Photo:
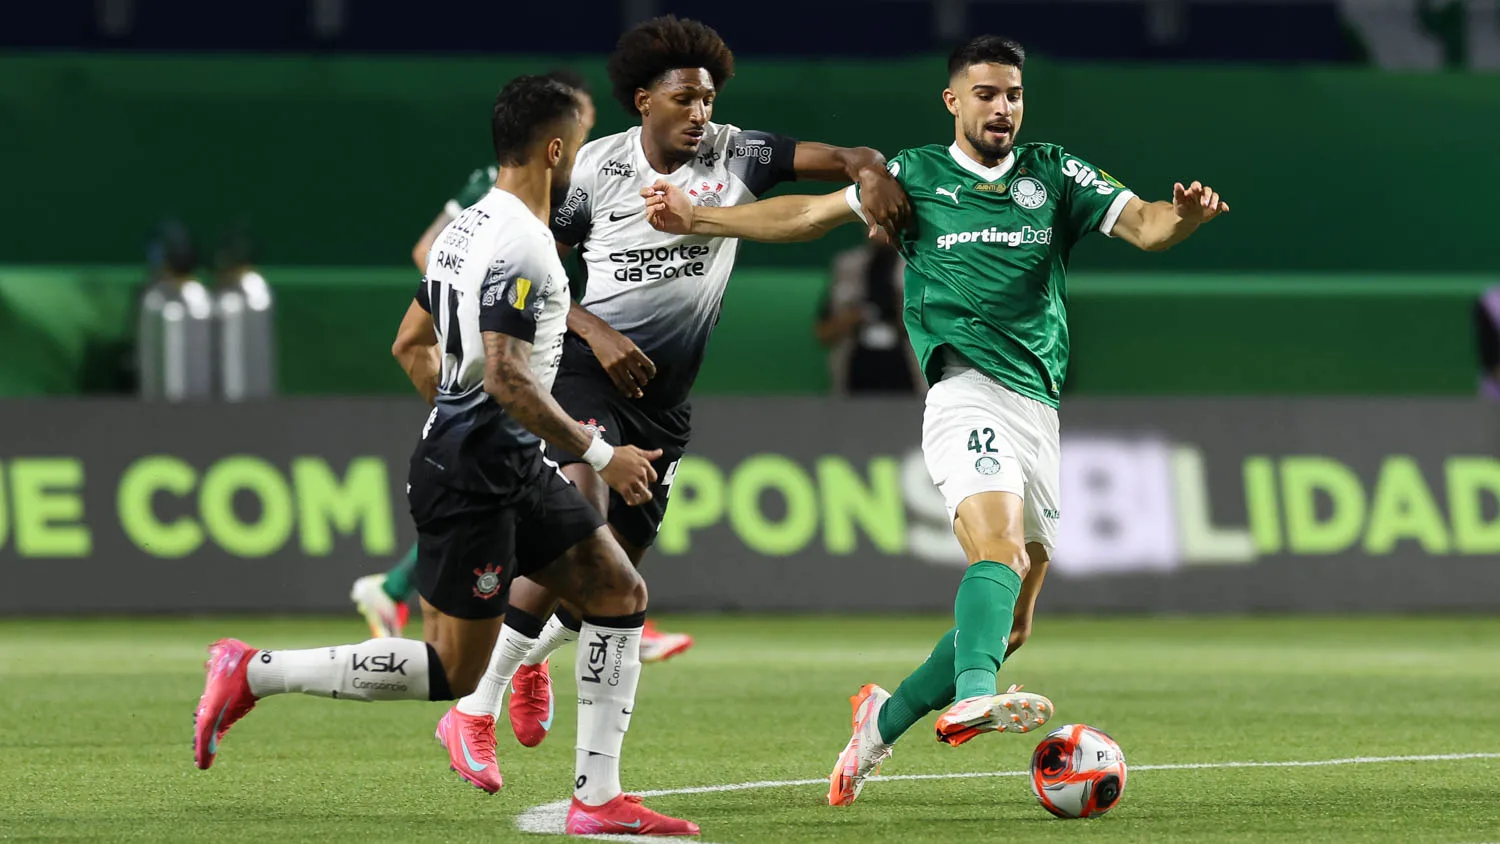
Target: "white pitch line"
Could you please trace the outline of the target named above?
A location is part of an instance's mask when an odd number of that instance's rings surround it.
[[[1222,762],[1134,765],[1129,767],[1130,772],[1219,769],[1316,767],[1411,762],[1433,762],[1490,759],[1500,759],[1500,753],[1462,753],[1395,756],[1351,757],[1323,760],[1258,762]],[[570,801],[564,800],[529,808],[515,818],[517,829],[527,833],[565,835],[565,823]],[[828,778],[764,781],[641,791],[636,793],[643,797],[699,794],[828,784]],[[867,782],[911,781],[1026,776],[1030,771],[991,771],[901,775],[872,777]],[[659,837],[631,835],[579,836],[604,841],[650,844],[662,841]]]

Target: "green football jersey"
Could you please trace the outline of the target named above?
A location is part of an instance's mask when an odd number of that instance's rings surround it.
[[[1056,408],[1070,355],[1067,317],[1066,270],[1071,248],[1088,232],[1110,229],[1132,193],[1106,173],[1050,143],[1016,144],[1012,156],[995,168],[987,168],[964,155],[956,146],[934,145],[903,150],[889,162],[889,170],[910,196],[914,219],[900,246],[906,260],[904,322],[928,383],[936,383],[949,356],[942,353],[945,347],[1014,391]]]
[[[462,188],[445,204],[445,211],[449,217],[457,217],[462,210],[474,204],[484,197],[494,185],[498,174],[497,165],[493,164],[472,171]]]

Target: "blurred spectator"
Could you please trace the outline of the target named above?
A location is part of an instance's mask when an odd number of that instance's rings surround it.
[[[1500,286],[1495,286],[1486,290],[1475,302],[1474,315],[1480,376],[1480,396],[1500,403]]]
[[[830,281],[819,308],[815,334],[820,343],[830,350],[829,361],[834,393],[841,395],[895,394],[925,394],[925,386],[907,340],[902,318],[904,260],[893,247],[873,241],[838,254],[833,263]]]

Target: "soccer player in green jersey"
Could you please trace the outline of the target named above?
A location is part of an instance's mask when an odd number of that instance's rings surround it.
[[[350,597],[376,637],[401,638],[409,615],[408,599],[414,590],[413,577],[418,555],[415,543],[393,568],[384,573],[362,576],[352,584]],[[413,247],[412,259],[420,272],[426,272],[428,252],[443,229],[465,209],[487,195],[494,186],[498,172],[497,165],[491,164],[472,171],[459,191],[450,198]],[[404,324],[393,346],[393,353],[409,375],[417,372],[434,373],[439,370],[436,346],[430,345],[429,316],[423,312]],[[546,77],[572,88],[578,101],[585,142],[596,120],[596,110],[585,76],[566,67],[547,72]],[[431,405],[437,389],[436,379],[429,377],[421,389],[424,398]]]
[[[1086,234],[1097,231],[1151,252],[1169,248],[1229,208],[1208,186],[1175,184],[1172,201],[1146,202],[1103,171],[1054,144],[1015,144],[1023,117],[1023,48],[1009,39],[984,35],[961,46],[950,56],[944,101],[955,122],[955,143],[904,149],[888,166],[911,199],[913,220],[894,236],[907,261],[903,320],[930,387],[926,400],[922,446],[929,473],[944,497],[956,536],[970,561],[955,598],[955,625],[892,694],[871,683],[854,696],[854,730],[830,777],[829,804],[850,805],[900,736],[928,712],[944,710],[936,725],[938,739],[955,747],[986,731],[1027,732],[1041,727],[1054,714],[1051,700],[1013,687],[999,694],[996,675],[1004,659],[1027,639],[1060,519],[1058,403],[1069,355],[1065,272],[1071,248]],[[697,207],[677,189],[660,183],[643,191],[651,224],[664,231],[780,242],[814,239],[838,225],[862,220],[857,187],[824,196],[785,196],[734,207]]]

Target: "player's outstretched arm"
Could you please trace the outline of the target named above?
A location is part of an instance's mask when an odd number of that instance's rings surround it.
[[[543,389],[530,368],[532,343],[515,336],[493,331],[482,331],[486,357],[484,388],[522,426],[555,447],[581,456],[632,506],[651,500],[650,486],[658,477],[650,462],[660,457],[661,450],[643,451],[627,445],[612,449],[607,444],[589,434],[585,428],[569,417],[547,390]]]
[[[646,202],[648,222],[655,228],[668,233],[741,238],[766,242],[796,242],[816,239],[842,224],[861,221],[845,199],[843,190],[827,195],[787,195],[738,206],[726,207],[695,206],[681,190],[661,181],[641,191]]]
[[[1228,203],[1221,200],[1217,192],[1195,180],[1188,188],[1181,183],[1174,184],[1173,201],[1148,202],[1132,196],[1124,208],[1110,233],[1145,251],[1160,251],[1170,248],[1188,237],[1201,225],[1230,210]]]
[[[441,368],[441,359],[438,349],[438,341],[430,314],[415,298],[411,303],[398,329],[398,333],[392,348],[392,353],[429,406],[435,402]]]
[[[794,160],[794,169],[798,178],[831,181],[849,181],[859,185],[859,195],[865,218],[875,228],[883,229],[891,240],[896,240],[911,214],[910,201],[905,191],[888,170],[885,156],[876,149],[865,147],[846,148],[806,141],[796,144]]]

